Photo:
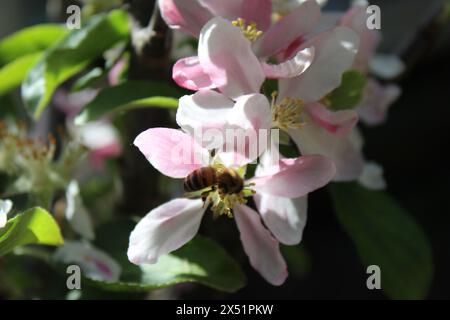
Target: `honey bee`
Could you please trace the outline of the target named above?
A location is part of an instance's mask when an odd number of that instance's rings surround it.
[[[192,192],[199,191],[206,188],[211,187],[213,191],[216,187],[220,195],[233,194],[238,194],[244,189],[244,182],[242,178],[235,170],[227,168],[216,168],[211,166],[207,166],[196,170],[190,173],[184,180],[184,190],[187,192]]]

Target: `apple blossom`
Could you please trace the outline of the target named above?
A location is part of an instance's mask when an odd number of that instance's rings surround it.
[[[70,126],[75,139],[77,139],[83,146],[87,147],[90,151],[89,155],[93,166],[97,169],[103,169],[106,161],[106,159],[119,156],[122,152],[122,147],[120,141],[119,134],[116,128],[108,121],[104,120],[93,121],[80,125]]]
[[[358,36],[351,30],[344,27],[337,27],[327,32],[321,33],[304,44],[305,47],[314,47],[316,52],[315,60],[300,76],[290,79],[280,80],[280,93],[278,101],[272,103],[272,126],[286,130],[293,138],[304,154],[321,154],[329,157],[335,161],[338,169],[336,180],[355,180],[362,171],[363,162],[360,150],[356,149],[346,137],[349,129],[355,125],[358,119],[356,112],[352,111],[340,111],[335,113],[316,102],[339,85],[344,72],[351,67],[358,47]],[[210,99],[196,108],[187,108],[184,104],[180,104],[180,114],[192,117],[199,113],[204,114],[211,113],[211,116],[200,119],[203,127],[208,127],[208,122],[221,121],[220,117],[212,115],[213,110],[218,114],[222,111],[223,103]],[[224,72],[224,68],[215,70],[220,74]],[[261,99],[260,105],[267,104]],[[214,51],[212,46],[209,50]]]
[[[246,40],[238,30],[233,30],[232,26],[223,19],[215,18],[208,22],[200,32],[199,55],[179,61],[174,67],[173,79],[180,85],[193,90],[204,89],[216,89],[231,98],[250,92],[258,92],[265,77],[286,78],[279,81],[280,92],[279,99],[275,105],[274,125],[289,132],[304,154],[321,154],[329,157],[336,162],[338,173],[335,180],[356,180],[364,169],[361,151],[354,147],[346,136],[349,130],[336,130],[336,126],[344,128],[352,127],[358,120],[357,114],[353,111],[338,112],[335,116],[317,103],[329,93],[340,85],[343,73],[351,68],[358,52],[359,42],[358,36],[351,28],[339,26],[317,34],[311,33],[320,16],[320,9],[314,1],[307,1],[296,8],[296,14],[303,16],[302,25],[295,25],[299,33],[287,43],[282,41],[283,37],[277,36],[278,31],[296,22],[288,15],[278,22],[250,47],[250,42]],[[289,58],[309,49],[314,52],[314,60],[300,73],[291,73],[288,77],[280,71],[276,76],[267,71],[258,72],[261,59],[255,59],[255,54],[259,58],[276,54],[280,57],[280,52],[284,52],[283,56]],[[304,116],[309,118],[305,126],[301,125],[300,108]],[[282,66],[286,63],[290,64],[292,59],[278,65],[271,65],[272,70],[278,67],[286,71]],[[245,54],[236,49],[245,44]],[[232,38],[237,44],[229,45]],[[344,123],[335,124],[336,120]],[[311,115],[309,111],[316,111]],[[326,119],[320,117],[325,115]]]
[[[79,160],[84,152],[83,148],[76,142],[70,141],[62,145],[59,157],[55,161],[56,144],[56,140],[54,136],[50,134],[46,142],[33,138],[29,137],[26,126],[20,124],[4,122],[6,123],[0,123],[0,170],[15,179],[9,187],[11,192],[29,192],[39,199],[39,204],[47,206],[49,204],[52,193],[56,189],[65,187]]]
[[[79,265],[85,276],[93,279],[113,282],[118,281],[121,273],[121,267],[116,261],[105,252],[91,245],[90,243],[82,241],[68,241],[66,240],[64,244],[57,249],[53,255],[54,261],[68,264],[73,263]]]
[[[221,16],[231,21],[240,18],[250,22],[254,22],[260,30],[266,31],[271,24],[272,6],[271,0],[230,0],[226,1],[216,0],[158,0],[159,6],[163,18],[170,27],[177,29],[197,37],[205,24],[210,20],[216,16]]]
[[[293,58],[278,65],[272,65],[265,62],[254,50],[251,43],[241,28],[246,30],[244,26],[239,27],[220,17],[212,18],[202,29],[199,41],[198,56],[190,57],[179,60],[173,67],[173,79],[181,86],[191,90],[210,89],[217,89],[224,94],[233,99],[245,94],[258,93],[266,77],[273,78],[289,78],[297,76],[305,72],[311,64],[314,54],[314,49],[309,47],[299,51]],[[270,50],[274,49],[271,45],[287,45],[282,43],[276,44],[270,43]]]
[[[348,133],[358,120],[357,114],[353,111],[331,111],[319,102],[329,93],[340,85],[343,73],[351,68],[359,46],[358,36],[351,29],[344,27],[336,27],[330,30],[319,33],[298,48],[314,46],[316,54],[314,61],[305,73],[295,78],[289,79],[280,79],[279,84],[279,94],[277,103],[283,105],[287,99],[303,112],[303,119],[287,117],[282,124],[278,122],[278,126],[286,130],[296,143],[302,154],[319,154],[327,156],[335,162],[337,169],[336,181],[353,180],[361,174],[363,162],[360,151],[355,148],[347,137]],[[301,128],[295,122],[303,121]]]
[[[262,224],[258,213],[246,204],[247,198],[257,194],[266,194],[272,197],[295,198],[304,196],[310,192],[323,186],[329,182],[335,173],[335,168],[331,161],[321,156],[307,156],[294,159],[282,159],[278,164],[267,167],[267,173],[245,181],[241,192],[229,194],[220,192],[219,188],[212,186],[191,195],[187,194],[188,198],[177,198],[154,209],[141,220],[131,234],[128,255],[130,261],[136,264],[155,263],[159,257],[179,248],[194,237],[198,230],[203,214],[209,209],[216,215],[224,214],[235,217],[243,245],[252,265],[266,280],[275,285],[281,285],[287,277],[286,265],[279,251],[278,242]],[[162,128],[153,128],[142,133],[135,139],[135,144],[155,168],[165,175],[175,178],[184,178],[197,169],[208,166],[221,170],[232,170],[244,180],[245,168],[239,162],[226,167],[214,156],[204,164],[180,162],[173,158],[169,150],[179,143],[187,144],[192,156],[210,153],[194,140],[194,138],[179,130]]]
[[[381,34],[377,29],[372,30],[368,28],[366,22],[369,16],[367,10],[368,2],[364,0],[359,0],[354,3],[352,7],[340,20],[339,25],[348,27],[355,31],[360,37],[361,45],[352,68],[367,74],[370,72],[375,75],[387,80],[394,79],[403,72],[405,67],[402,61],[396,55],[377,54],[376,50],[381,40]],[[373,78],[369,78],[368,84],[366,87],[363,98],[360,104],[356,109],[365,123],[369,125],[376,125],[381,123],[385,120],[387,111],[392,104],[400,96],[401,92],[400,87],[394,84],[389,84],[383,85]]]
[[[108,119],[104,119],[81,124],[74,123],[74,118],[84,106],[94,99],[99,90],[89,89],[74,93],[69,93],[63,90],[57,91],[54,100],[57,107],[66,114],[66,118],[67,127],[74,139],[84,146],[88,148],[90,152],[89,157],[94,168],[100,170],[104,168],[105,163],[108,158],[117,157],[122,153],[122,148],[118,131],[111,123]]]

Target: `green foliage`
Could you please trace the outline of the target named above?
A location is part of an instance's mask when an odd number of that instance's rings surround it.
[[[357,250],[362,261],[366,266],[377,265],[381,268],[381,287],[390,298],[397,299],[422,299],[426,297],[433,275],[433,268],[431,248],[422,230],[412,217],[391,198],[383,192],[370,191],[354,183],[333,184],[330,188],[339,221],[355,243]]]
[[[131,264],[126,257],[129,235],[135,224],[129,221],[122,221],[114,223],[109,223],[98,229],[96,245],[106,251],[122,265],[122,282],[112,283],[91,279],[87,279],[90,285],[109,291],[144,292],[186,282],[196,282],[215,289],[227,292],[235,292],[244,286],[246,282],[245,276],[236,262],[216,243],[211,240],[198,236],[186,245],[171,254],[161,257],[156,264],[146,265],[139,267]]]
[[[303,245],[289,246],[283,245],[280,247],[283,255],[288,265],[290,275],[300,279],[305,277],[310,272],[311,268],[311,258]]]
[[[23,29],[5,38],[0,41],[0,65],[8,64],[23,56],[44,51],[63,38],[67,33],[67,29],[63,25],[53,24],[42,24]]]
[[[9,220],[4,228],[0,229],[0,257],[10,252],[17,247],[29,244],[35,244],[55,246],[63,244],[63,240],[58,225],[52,216],[46,211],[40,208],[34,208],[26,211]]]
[[[107,50],[120,42],[128,39],[129,32],[128,21],[126,13],[120,10],[115,10],[107,14],[101,14],[91,18],[82,29],[72,31],[58,43],[46,52],[43,58],[31,69],[22,85],[22,96],[29,109],[38,117],[49,102],[58,86],[88,66],[90,62],[99,57]]]
[[[6,65],[0,69],[0,96],[14,89],[20,85],[27,74],[29,70],[41,57],[43,53],[37,52],[22,56],[19,58]]]
[[[100,92],[94,100],[87,105],[76,119],[76,123],[80,124],[97,119],[101,117],[109,114],[122,112],[133,109],[151,106],[170,108],[178,108],[178,99],[181,95],[180,90],[174,86],[161,82],[135,82],[131,81],[112,87],[106,88]]]
[[[80,91],[88,88],[93,85],[98,81],[104,78],[105,78],[106,75],[103,69],[99,67],[96,67],[91,70],[87,73],[78,79],[74,84],[71,89],[72,92]]]
[[[341,85],[333,91],[326,97],[325,101],[328,106],[335,111],[340,110],[351,109],[357,106],[361,102],[367,82],[366,77],[360,72],[355,70],[351,70],[344,73],[342,79]]]

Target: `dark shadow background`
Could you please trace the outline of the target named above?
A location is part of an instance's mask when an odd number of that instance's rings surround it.
[[[450,146],[449,122],[450,114],[450,29],[437,29],[433,23],[436,17],[436,9],[442,1],[406,0],[370,1],[381,6],[382,12],[383,31],[385,38],[381,49],[385,52],[401,53],[408,63],[408,72],[400,81],[403,91],[402,97],[391,107],[387,124],[376,128],[363,128],[366,140],[365,153],[368,159],[375,160],[384,166],[389,193],[399,201],[415,218],[423,228],[431,243],[434,258],[435,276],[429,295],[430,299],[450,299],[450,248],[450,206],[449,202],[450,180],[449,156],[447,150]],[[241,257],[248,279],[248,286],[234,295],[226,295],[201,287],[185,288],[180,296],[187,298],[288,299],[385,299],[384,293],[367,290],[365,267],[360,263],[354,246],[337,221],[326,189],[312,194],[307,225],[303,242],[309,256],[311,266],[308,275],[299,279],[291,279],[282,287],[273,287],[264,282],[250,267],[245,256]],[[25,26],[45,21],[45,0],[0,0],[0,38]],[[330,0],[329,8],[345,7],[348,1]],[[227,228],[227,239],[238,239],[236,228]]]

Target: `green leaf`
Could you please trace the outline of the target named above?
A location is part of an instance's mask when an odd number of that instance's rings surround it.
[[[99,118],[106,115],[127,111],[133,109],[154,106],[168,108],[178,108],[178,99],[181,95],[179,89],[169,84],[160,82],[134,82],[132,81],[103,89],[94,100],[89,103],[77,117],[75,121],[76,124],[82,124]]]
[[[28,54],[21,57],[6,65],[0,69],[0,96],[20,86],[23,80],[26,76],[30,68],[39,60],[42,55],[43,54],[38,52],[36,53]]]
[[[103,290],[133,292],[144,292],[186,282],[196,282],[215,289],[227,292],[235,292],[245,285],[246,279],[238,264],[227,254],[223,248],[213,241],[203,237],[198,236],[178,250],[160,258],[156,264],[138,267],[129,262],[126,255],[130,232],[135,228],[135,223],[129,220],[122,220],[110,222],[98,228],[95,243],[97,247],[106,251],[122,266],[121,282],[113,283],[88,279],[90,284]],[[114,234],[113,239],[110,234]]]
[[[0,65],[7,64],[23,56],[43,51],[47,49],[59,41],[67,34],[68,30],[63,25],[53,24],[42,24],[23,29],[7,37],[0,41]]]
[[[289,268],[290,274],[299,279],[303,278],[310,272],[311,268],[311,258],[303,245],[299,245],[291,246],[282,245],[280,248],[283,255],[286,260]]]
[[[77,80],[74,84],[71,89],[71,92],[75,92],[83,90],[93,85],[94,85],[95,82],[101,80],[99,79],[105,78],[105,73],[103,69],[99,67],[96,67],[78,79]]]
[[[117,291],[143,292],[166,287],[180,283],[191,282],[196,282],[217,290],[228,292],[234,292],[242,288],[246,282],[245,277],[239,267],[235,262],[219,245],[212,241],[202,237],[198,236],[180,249],[168,255],[161,257],[156,264],[141,266],[142,277],[139,282],[119,282],[113,283],[97,280],[89,279],[89,283],[104,290]]]
[[[49,102],[58,86],[85,68],[91,62],[95,59],[101,56],[104,52],[120,42],[128,39],[129,32],[127,14],[120,10],[115,10],[107,14],[96,15],[87,21],[84,28],[70,32],[67,36],[52,48],[46,52],[45,56],[31,69],[22,85],[22,96],[29,109],[38,117]]]
[[[367,81],[365,76],[360,72],[355,70],[351,70],[344,73],[342,79],[341,85],[333,91],[326,97],[325,102],[330,108],[336,111],[339,110],[351,109],[355,107],[359,104],[362,99],[366,85]]]
[[[422,230],[412,217],[391,198],[382,192],[368,190],[354,183],[333,184],[330,188],[339,221],[350,236],[355,244],[361,260],[366,266],[377,265],[381,268],[381,287],[390,298],[397,299],[421,299],[425,298],[429,289],[433,275],[432,253],[427,239]]]
[[[37,244],[55,246],[61,245],[64,242],[58,225],[52,216],[46,211],[40,208],[34,208],[26,211],[9,220],[4,228],[0,229],[0,257],[10,252],[17,247],[29,244]]]

